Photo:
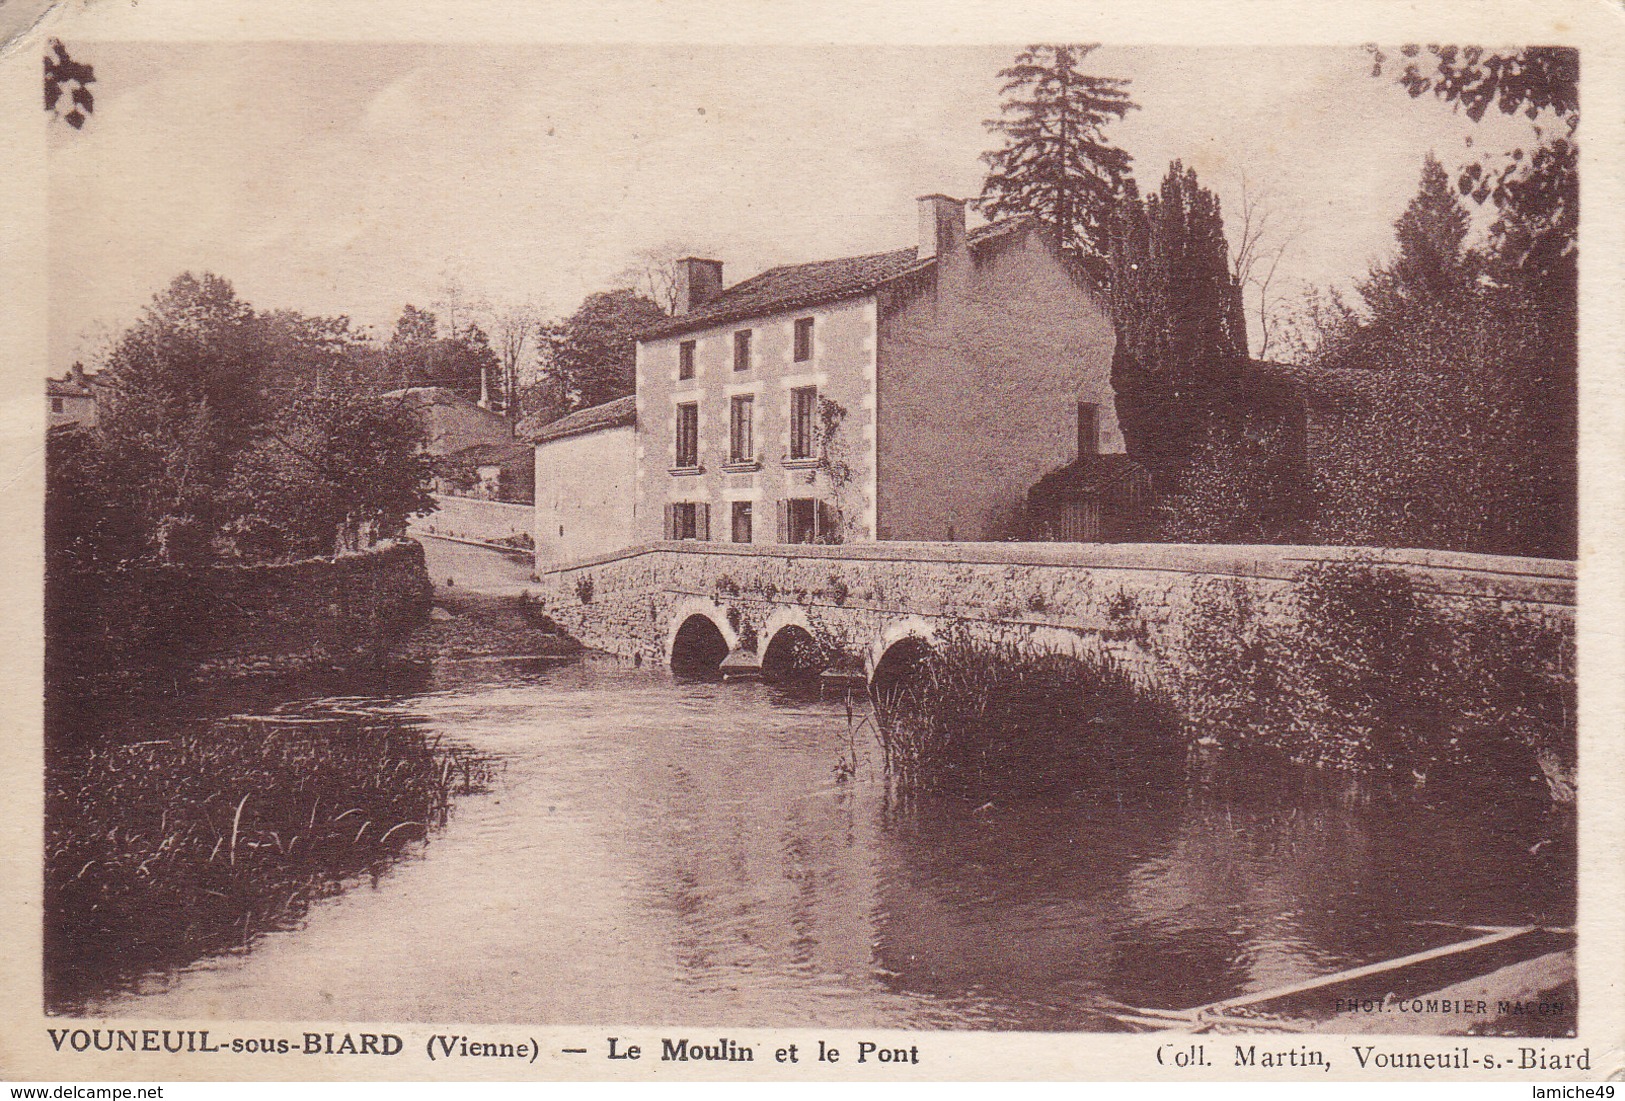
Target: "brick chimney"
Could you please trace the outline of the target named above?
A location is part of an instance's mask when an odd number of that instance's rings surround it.
[[[675,315],[682,315],[691,312],[716,296],[722,290],[722,261],[716,260],[687,257],[677,261]]]
[[[941,194],[930,194],[918,198],[919,230],[918,259],[925,260],[958,252],[964,248],[966,233],[966,213],[964,200],[957,200]]]

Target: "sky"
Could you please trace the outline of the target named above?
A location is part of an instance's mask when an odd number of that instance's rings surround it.
[[[183,270],[217,272],[254,306],[343,315],[386,336],[404,304],[431,305],[450,276],[495,303],[535,301],[549,317],[566,315],[589,293],[612,286],[643,251],[675,249],[723,259],[728,284],[774,265],[878,251],[914,244],[916,195],[976,196],[994,138],[983,125],[998,112],[999,70],[1013,58],[1013,47],[548,46],[142,43],[68,42],[76,57],[96,68],[96,111],[81,132],[53,122],[49,139],[50,369],[59,372],[132,322],[153,295]],[[1084,61],[1086,71],[1128,79],[1138,108],[1108,132],[1133,158],[1142,190],[1153,189],[1176,157],[1220,196],[1234,240],[1243,184],[1264,199],[1282,241],[1281,287],[1347,286],[1390,252],[1393,230],[1431,149],[1449,166],[1528,139],[1523,125],[1492,116],[1476,126],[1443,103],[1412,99],[1388,79],[1373,79],[1363,50],[1337,47],[1166,48],[1101,46]]]

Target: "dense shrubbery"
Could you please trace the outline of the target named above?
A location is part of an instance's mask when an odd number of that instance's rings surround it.
[[[1526,148],[1508,149],[1451,173],[1429,156],[1416,194],[1395,224],[1395,254],[1354,285],[1352,295],[1311,295],[1288,344],[1295,412],[1251,394],[1237,285],[1225,263],[1225,234],[1216,199],[1176,165],[1159,193],[1142,203],[1131,192],[1118,201],[1110,219],[1111,298],[1119,339],[1112,377],[1129,454],[1155,474],[1159,539],[1195,542],[1307,542],[1573,557],[1577,550],[1578,54],[1572,49],[1538,48],[1510,51],[1411,46],[1391,60],[1375,50],[1373,76],[1389,69],[1413,97],[1429,93],[1478,121],[1490,107],[1532,120]],[[1476,232],[1462,196],[1494,208],[1482,232]],[[1249,247],[1243,210],[1242,252]]]
[[[45,905],[47,1001],[56,1011],[72,1011],[81,996],[155,967],[172,966],[237,945],[302,913],[311,900],[336,889],[344,879],[382,865],[446,819],[452,795],[482,787],[489,765],[465,751],[438,746],[414,730],[338,716],[292,718],[285,725],[272,720],[220,721],[161,739],[54,751],[46,775]]]
[[[1184,649],[1191,679],[1185,686],[1184,714],[1196,736],[1240,746],[1261,738],[1261,731],[1277,717],[1272,713],[1279,697],[1278,673],[1270,647],[1274,641],[1259,610],[1253,590],[1239,579],[1211,579],[1199,584],[1193,595],[1192,609],[1185,625]]]
[[[1241,581],[1213,579],[1198,587],[1185,619],[1173,693],[1162,691],[1106,657],[1079,656],[953,630],[920,651],[913,668],[876,676],[874,691],[880,739],[890,778],[904,791],[970,792],[1080,784],[1108,775],[1116,785],[1135,782],[1134,768],[1193,741],[1233,748],[1275,750],[1299,761],[1511,795],[1530,794],[1565,803],[1573,798],[1577,736],[1573,637],[1556,625],[1510,619],[1498,609],[1448,611],[1419,594],[1406,572],[1363,561],[1317,563],[1305,569],[1284,599],[1293,606],[1266,614],[1254,589]]]
[[[1120,784],[1134,782],[1136,769],[1177,744],[1177,720],[1171,699],[1104,656],[1082,657],[1005,640],[982,640],[956,630],[933,643],[916,669],[889,685],[877,682],[876,705],[880,741],[889,776],[901,791],[985,794],[996,790],[1033,789],[1110,779]]]
[[[197,680],[304,673],[316,669],[376,666],[427,613],[431,597],[422,548],[411,541],[382,545],[360,554],[279,564],[179,566],[142,561],[119,562],[97,572],[52,570],[46,576],[45,661],[48,731],[53,738],[74,733],[67,719],[76,709],[150,695],[166,695],[193,686]]]
[[[426,458],[419,453],[424,427],[411,406],[381,396],[369,377],[375,357],[344,320],[252,311],[222,278],[185,275],[172,282],[114,347],[101,374],[96,425],[53,429],[46,440],[46,680],[53,705],[99,691],[164,690],[181,686],[223,634],[265,635],[273,625],[238,606],[228,578],[208,575],[217,566],[283,563],[359,549],[400,532],[409,516],[432,509]],[[317,614],[342,630],[357,628],[359,646],[370,646],[372,631],[348,605],[335,613],[324,606],[299,621],[313,635]],[[287,640],[289,655],[320,648],[308,638]],[[357,585],[344,568],[335,567],[334,584]]]
[[[1193,733],[1233,745],[1264,745],[1280,749],[1298,759],[1362,770],[1395,771],[1423,778],[1487,783],[1506,791],[1545,791],[1560,801],[1571,797],[1577,738],[1573,641],[1557,628],[1510,620],[1497,609],[1449,614],[1423,600],[1404,572],[1357,561],[1311,565],[1293,588],[1294,622],[1265,621],[1242,586],[1215,582],[1199,591],[1186,627],[1187,680],[1183,692]]]

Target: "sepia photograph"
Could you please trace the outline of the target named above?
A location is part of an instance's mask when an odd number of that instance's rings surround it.
[[[43,366],[43,681],[38,1004],[23,1008],[48,1052],[372,1056],[413,1077],[439,1061],[556,1076],[667,1064],[833,1063],[858,1076],[917,1068],[936,1034],[1132,1036],[1148,1066],[1344,1076],[1424,1066],[1381,1043],[1425,1038],[1441,1069],[1607,1074],[1603,1053],[1571,1042],[1619,996],[1618,977],[1582,965],[1583,823],[1577,581],[1581,572],[1581,108],[1594,58],[1562,33],[1515,42],[1459,19],[1460,37],[1305,45],[1115,41],[1106,33],[930,42],[354,40],[338,35],[203,39],[48,26],[27,49],[43,61]],[[797,1051],[770,1030],[829,1030]]]

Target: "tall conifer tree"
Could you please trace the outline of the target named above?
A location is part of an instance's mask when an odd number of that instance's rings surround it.
[[[1126,90],[1129,80],[1084,74],[1078,66],[1098,45],[1085,45],[1036,45],[1028,47],[999,75],[1003,79],[1001,117],[985,123],[990,130],[1004,136],[1005,147],[983,155],[989,170],[978,206],[990,218],[1022,214],[1033,215],[1054,228],[1064,251],[1103,278],[1105,273],[1106,225],[1110,210],[1128,175],[1132,157],[1106,140],[1105,127],[1135,107]]]
[[[1195,172],[1175,160],[1157,192],[1141,201],[1131,182],[1113,209],[1109,225],[1110,299],[1119,339],[1112,372],[1119,414],[1130,453],[1151,471],[1160,491],[1168,491],[1194,453],[1211,417],[1231,413],[1247,363],[1247,341],[1240,289],[1231,273],[1218,197],[1199,184]]]

